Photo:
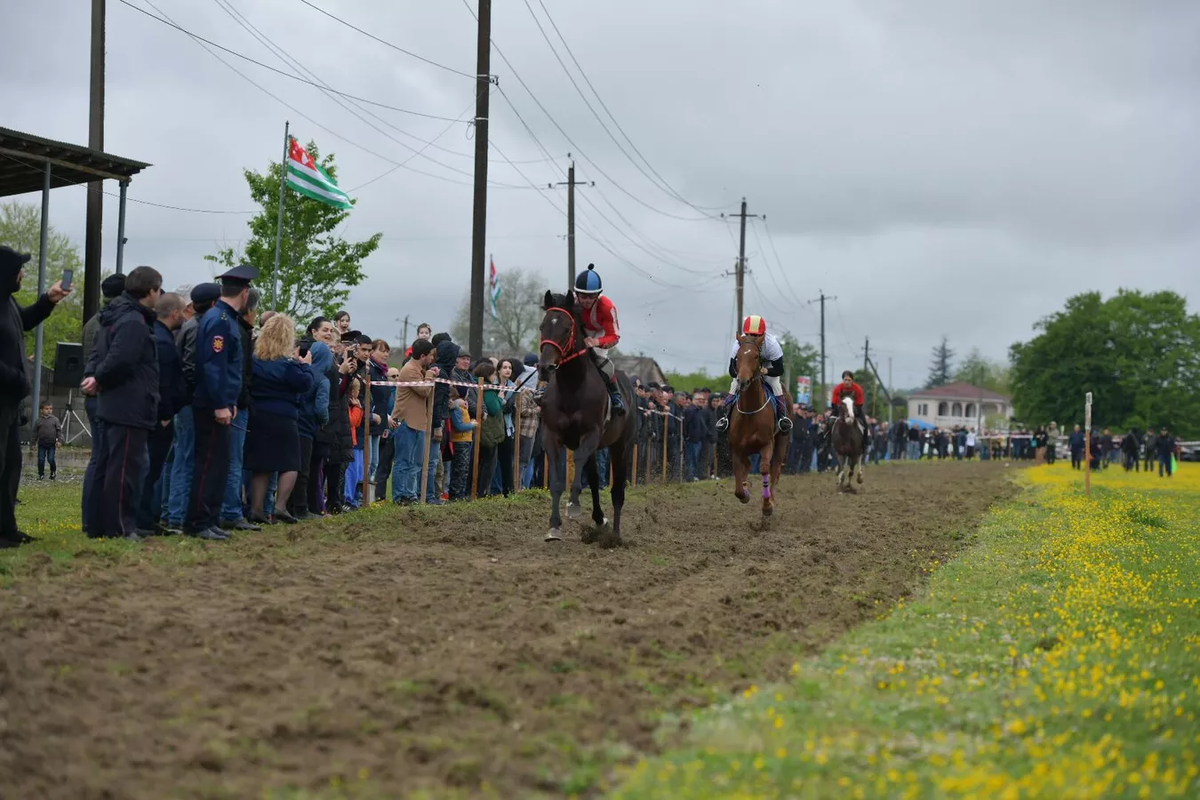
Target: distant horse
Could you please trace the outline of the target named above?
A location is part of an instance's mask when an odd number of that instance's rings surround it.
[[[777,486],[790,442],[790,434],[777,432],[773,400],[767,392],[762,377],[763,362],[761,352],[762,338],[740,335],[736,363],[738,393],[729,426],[728,439],[733,462],[735,495],[744,505],[750,501],[748,478],[751,454],[760,454],[759,465],[762,477],[763,517],[771,516],[774,509],[773,492]],[[791,399],[785,391],[786,408],[791,406]]]
[[[839,464],[838,479],[839,491],[854,491],[850,480],[855,479],[858,484],[863,484],[863,458],[866,447],[866,437],[855,416],[853,399],[845,396],[842,401],[843,405],[843,413],[834,421],[830,441]]]
[[[594,530],[580,535],[586,545],[598,540],[602,548],[621,545],[620,523],[637,424],[637,415],[630,413],[609,418],[609,397],[606,382],[589,357],[582,320],[576,312],[573,291],[559,296],[548,291],[544,299],[545,314],[540,327],[539,373],[547,385],[542,401],[542,438],[548,461],[548,477],[552,501],[550,528],[545,541],[561,540],[560,502],[566,474],[562,453],[563,446],[575,452],[577,471],[572,483],[567,515],[572,521],[582,516],[579,501],[584,470],[592,493]],[[609,448],[609,460],[612,466],[611,496],[614,508],[611,532],[605,529],[607,521],[600,506],[600,479],[595,457],[596,450]],[[635,398],[631,384],[623,373],[616,373],[626,407],[635,408]]]

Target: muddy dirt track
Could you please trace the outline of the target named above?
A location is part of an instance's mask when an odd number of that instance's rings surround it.
[[[784,478],[770,530],[758,532],[758,508],[738,506],[725,483],[637,490],[627,506],[625,549],[603,552],[572,537],[554,546],[542,543],[549,502],[535,499],[422,511],[381,508],[308,526],[246,535],[205,561],[200,545],[163,541],[134,566],[78,565],[70,575],[26,575],[0,594],[0,795],[16,798],[87,798],[399,796],[415,791],[520,797],[598,792],[614,763],[663,745],[655,734],[664,714],[704,705],[733,690],[783,677],[792,661],[911,591],[932,559],[954,551],[989,504],[1013,491],[1006,469],[984,462],[869,468],[863,494],[838,497],[831,477]]]

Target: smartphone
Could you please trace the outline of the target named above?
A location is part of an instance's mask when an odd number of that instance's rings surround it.
[[[73,269],[71,268],[64,269],[61,281],[61,288],[65,291],[71,289],[73,278]]]

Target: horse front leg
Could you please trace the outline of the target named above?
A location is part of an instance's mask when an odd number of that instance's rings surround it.
[[[763,516],[769,516],[773,513],[774,507],[771,486],[771,473],[773,466],[772,461],[774,450],[774,443],[771,439],[766,446],[760,451],[760,463],[759,470],[761,475],[762,489],[762,510]]]
[[[621,441],[611,446],[609,454],[612,467],[612,481],[610,489],[614,512],[611,531],[602,530],[599,541],[600,547],[605,548],[617,547],[622,544],[620,529],[621,518],[625,497],[625,492],[627,476],[627,461],[630,455],[627,451],[625,442]]]
[[[545,542],[558,541],[562,539],[561,530],[562,521],[560,514],[561,496],[565,488],[565,462],[559,437],[548,428],[543,426],[542,432],[544,448],[547,460],[547,481],[550,489],[552,505],[548,532],[545,537]]]
[[[747,480],[749,471],[749,457],[745,454],[738,452],[732,454],[734,478],[734,493],[736,498],[743,504],[747,504],[750,499]]]
[[[567,519],[573,521],[578,520],[582,515],[582,509],[579,500],[582,490],[582,482],[584,474],[588,472],[589,482],[592,478],[590,470],[596,470],[595,454],[599,444],[599,432],[584,437],[575,451],[576,472],[571,485],[570,500],[567,509]]]
[[[864,480],[863,473],[864,475],[865,457],[860,457],[857,466],[857,471],[856,480],[857,484],[863,484]]]

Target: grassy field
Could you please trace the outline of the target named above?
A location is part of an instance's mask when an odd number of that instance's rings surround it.
[[[687,746],[638,763],[613,796],[621,798],[780,797],[1200,797],[1200,613],[1200,470],[1188,465],[1170,481],[1113,468],[1094,478],[1091,499],[1083,496],[1081,474],[1061,465],[1028,470],[1023,477],[1031,489],[1021,499],[990,515],[966,554],[936,569],[926,590],[885,617],[854,630],[816,658],[794,664],[787,683],[747,688],[741,697],[686,718]]]

